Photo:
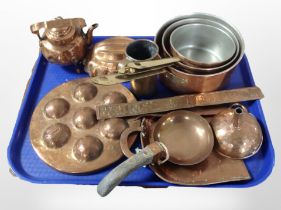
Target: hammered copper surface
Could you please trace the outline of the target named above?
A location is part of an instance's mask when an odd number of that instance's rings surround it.
[[[151,164],[150,167],[158,177],[165,181],[176,184],[185,185],[207,185],[227,182],[247,180],[252,179],[243,161],[225,158],[213,151],[206,160],[198,164],[190,166],[182,166],[174,164],[168,161],[160,165],[155,164]],[[154,131],[154,128],[158,118],[146,118],[143,123],[143,133],[141,136],[142,146],[144,147],[148,145],[154,141],[151,136]]]
[[[78,110],[74,113],[73,120],[73,124],[74,124],[76,128],[81,129],[88,129],[94,126],[96,123],[97,122],[96,117],[95,110],[89,107],[81,107],[83,108],[78,108]]]
[[[84,58],[87,52],[87,48],[91,45],[92,41],[92,33],[94,29],[98,27],[98,24],[93,24],[88,30],[85,35],[82,29],[86,26],[85,19],[81,18],[63,19],[60,17],[56,19],[44,22],[37,23],[30,26],[31,32],[37,35],[39,39],[39,43],[40,49],[45,57],[49,62],[56,63],[64,65],[76,64]],[[40,34],[40,30],[44,30],[44,33]]]
[[[90,51],[85,65],[85,71],[91,76],[103,75],[110,74],[118,72],[117,71],[118,64],[126,58],[125,51],[128,44],[134,40],[132,39],[127,37],[117,36],[118,37],[114,37],[106,39],[96,44],[95,45]]]
[[[65,145],[69,139],[71,135],[71,131],[70,131],[69,127],[64,124],[60,123],[56,123],[48,127],[44,132],[42,138],[44,144],[49,148],[59,148]]]
[[[88,101],[92,99],[96,96],[97,92],[97,88],[92,84],[88,83],[83,83],[79,85],[75,88],[75,89],[73,93],[73,97],[80,102],[84,102]]]
[[[253,115],[249,113],[245,107],[239,104],[234,104],[229,108],[224,110],[215,116],[211,122],[212,127],[216,138],[216,150],[221,154],[229,158],[244,159],[252,156],[257,153],[261,146],[263,141],[263,136],[261,128],[257,120]]]
[[[67,101],[61,98],[55,98],[47,103],[45,107],[45,113],[47,117],[56,119],[61,117],[65,115],[69,110],[70,105],[69,104]]]
[[[105,103],[104,98],[108,98],[112,102],[110,95],[114,97],[117,93],[124,100],[130,102],[136,101],[131,92],[121,85],[106,86],[92,85],[89,78],[84,78],[65,83],[55,88],[46,95],[39,103],[34,111],[30,125],[30,136],[32,145],[39,157],[46,163],[57,170],[68,173],[84,173],[98,170],[113,163],[122,157],[122,153],[119,140],[122,131],[131,124],[140,121],[132,118],[116,119],[111,119],[108,121],[97,121],[95,113],[96,106]],[[130,136],[129,145],[132,145],[137,135]]]
[[[127,124],[126,120],[119,118],[115,118],[111,119],[105,120],[101,123],[100,130],[101,134],[106,137],[110,139],[119,139],[123,131],[128,127],[128,122]]]
[[[103,100],[103,104],[107,105],[110,104],[126,103],[127,101],[126,97],[123,97],[125,96],[121,94],[118,92],[114,91],[112,92],[107,93],[109,94],[104,95]]]
[[[97,158],[101,155],[103,148],[103,143],[97,138],[89,135],[82,138],[77,141],[73,148],[73,153],[76,158],[81,161],[91,161]]]

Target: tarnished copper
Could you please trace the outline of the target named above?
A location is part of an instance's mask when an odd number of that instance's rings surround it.
[[[128,127],[128,122],[127,124],[126,120],[119,118],[111,118],[113,119],[109,119],[105,120],[102,122],[100,131],[102,135],[110,139],[119,139],[123,131]]]
[[[55,98],[47,103],[44,109],[45,109],[45,113],[47,117],[55,119],[59,118],[65,115],[69,110],[70,105],[69,104],[65,99],[59,98]]]
[[[81,107],[83,108],[78,108],[76,112],[74,113],[73,120],[73,124],[74,124],[76,128],[81,129],[88,129],[94,126],[97,122],[95,111],[95,110],[89,107]]]
[[[138,123],[141,121],[134,118],[112,119],[104,121],[97,121],[95,111],[97,105],[105,104],[107,102],[106,98],[112,103],[120,102],[120,100],[114,100],[116,95],[121,96],[122,101],[133,102],[135,99],[131,92],[121,85],[115,85],[106,87],[92,84],[89,78],[83,78],[65,83],[57,87],[48,93],[39,103],[34,111],[30,125],[30,136],[32,145],[39,157],[46,163],[57,170],[68,173],[83,173],[95,171],[107,166],[113,163],[122,157],[122,153],[119,140],[122,132],[133,123]],[[137,135],[131,135],[128,145],[132,145]]]
[[[92,41],[92,33],[94,29],[99,25],[94,23],[88,30],[85,35],[82,28],[86,26],[85,20],[81,18],[63,19],[59,17],[57,19],[44,22],[37,23],[30,26],[31,32],[37,35],[39,39],[40,50],[41,50],[44,56],[49,62],[61,64],[63,65],[76,64],[84,58],[87,52],[87,48],[91,45]],[[45,31],[40,34],[41,29]]]
[[[96,86],[93,85],[88,83],[81,84],[75,88],[73,92],[73,96],[76,100],[80,102],[84,102],[88,101],[92,99],[96,96],[97,92],[97,90]]]
[[[243,105],[239,104],[234,104],[229,108],[221,112],[215,116],[211,122],[215,134],[216,140],[216,150],[221,154],[229,158],[242,159],[250,157],[257,153],[261,146],[263,141],[263,136],[261,128],[256,118],[250,113],[247,110]]]
[[[42,136],[43,143],[49,148],[59,148],[65,145],[68,141],[71,135],[71,132],[68,126],[64,124],[60,123],[56,123],[46,128]]]
[[[263,98],[263,94],[258,87],[251,87],[245,88],[218,91],[207,93],[196,94],[171,97],[159,99],[147,100],[139,101],[131,103],[125,103],[104,105],[98,106],[96,110],[97,114],[97,119],[103,119],[119,117],[134,116],[143,115],[151,113],[156,113],[163,112],[180,109],[184,109],[196,107],[222,104],[253,100],[259,99]]]
[[[118,37],[114,37],[106,39],[96,44],[95,45],[90,51],[88,56],[87,57],[85,65],[85,71],[91,76],[103,75],[115,73],[117,72],[117,68],[119,63],[125,59],[125,50],[128,44],[134,40],[132,39],[127,37],[117,36]]]
[[[165,114],[158,120],[155,128],[151,138],[155,141],[161,143],[162,149],[166,157],[164,161],[170,160],[169,161],[179,165],[193,165],[201,162],[208,157],[212,150],[213,149],[214,141],[213,133],[211,128],[207,121],[197,113],[184,110],[179,110]],[[131,152],[128,152],[127,142],[127,138],[129,134],[133,132],[140,131],[140,128],[136,124],[132,124],[132,126],[127,130],[125,130],[120,139],[121,148],[123,152],[131,154]],[[160,160],[161,163],[163,160]]]
[[[213,149],[214,141],[213,133],[208,121],[196,113],[184,110],[178,110],[164,115],[157,121],[152,135],[153,141],[131,157],[120,164],[116,167],[102,179],[97,187],[98,195],[105,196],[113,190],[116,186],[120,184],[122,180],[135,170],[143,166],[153,164],[160,165],[168,161],[181,165],[193,165],[203,161],[209,156]]]
[[[172,163],[168,161],[160,165],[156,164],[149,164],[150,167],[159,178],[170,183],[184,185],[207,185],[235,181],[247,180],[252,179],[243,161],[239,160],[235,160],[226,158],[220,155],[213,151],[206,160],[198,164],[190,166],[186,166],[178,165]],[[150,144],[154,141],[152,137],[156,123],[159,118],[157,117],[149,117],[144,119],[142,125],[141,142],[143,147],[144,147]]]
[[[84,137],[83,137],[76,142],[73,148],[73,153],[76,158],[81,161],[85,161],[86,162],[91,161],[99,157],[101,154],[103,150],[103,143],[97,138],[89,135]]]
[[[111,91],[113,92],[110,92],[103,97],[103,104],[108,105],[108,104],[112,104],[127,103],[127,100],[125,96],[120,93],[115,91]]]

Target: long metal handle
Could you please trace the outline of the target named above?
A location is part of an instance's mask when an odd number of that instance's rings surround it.
[[[127,63],[123,68],[118,69],[118,73],[110,75],[105,75],[94,77],[92,80],[94,83],[102,85],[111,85],[129,81],[137,79],[141,79],[147,77],[153,76],[166,72],[165,66],[166,67],[172,65],[172,64],[180,61],[180,59],[175,57],[171,57],[173,58],[168,58],[149,61],[131,62]]]
[[[137,116],[146,114],[151,113],[157,113],[180,109],[193,108],[191,107],[207,106],[239,102],[259,99],[263,98],[263,94],[258,87],[247,87],[249,88],[244,88],[211,92],[209,93],[204,93],[178,96],[160,99],[148,100],[134,102],[130,103],[126,103],[105,105],[98,106],[96,109],[97,119],[106,119],[111,118],[133,116]]]
[[[128,159],[119,165],[103,178],[97,187],[97,191],[99,195],[103,197],[110,193],[116,186],[120,184],[122,180],[126,177],[132,172],[141,167],[149,164],[152,163],[154,157],[158,154],[163,151],[163,150],[159,144],[159,150],[154,150],[151,146],[152,144],[146,147],[139,152]]]
[[[94,83],[102,85],[109,85],[118,84],[123,82],[132,81],[130,80],[140,79],[148,77],[153,76],[166,72],[166,69],[162,68],[161,69],[157,69],[149,70],[141,72],[136,72],[138,73],[128,75],[126,74],[114,74],[110,75],[98,76],[94,77],[91,79]]]
[[[169,66],[175,63],[180,61],[181,59],[176,57],[172,57],[170,58],[165,58],[154,60],[149,61],[133,62],[129,62],[127,65],[128,68],[132,68],[136,70],[136,73],[139,70],[143,71],[144,70],[156,68],[161,68]],[[120,73],[122,73],[121,71]]]

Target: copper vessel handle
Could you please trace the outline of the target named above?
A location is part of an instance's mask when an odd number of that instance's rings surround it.
[[[97,187],[97,191],[99,195],[103,197],[110,193],[116,186],[120,184],[122,180],[126,177],[132,172],[143,166],[150,164],[154,161],[154,157],[161,153],[165,151],[161,143],[159,142],[154,142],[138,152],[138,153],[134,155],[119,165],[103,178]]]
[[[129,158],[135,154],[131,152],[128,144],[128,139],[129,135],[135,132],[141,132],[142,130],[140,126],[133,126],[131,127],[130,127],[124,130],[121,135],[120,140],[120,146],[123,153],[127,158]]]
[[[32,33],[37,35],[40,40],[42,40],[42,38],[39,32],[41,30],[39,29],[45,28],[45,24],[46,26],[45,22],[41,22],[33,24],[30,26],[30,29]]]

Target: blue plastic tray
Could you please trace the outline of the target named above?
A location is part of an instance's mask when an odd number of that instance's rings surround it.
[[[40,54],[37,60],[19,112],[11,140],[8,149],[8,160],[12,169],[17,176],[24,180],[36,183],[48,183],[91,184],[97,184],[117,163],[101,171],[87,175],[72,175],[59,172],[51,168],[39,159],[31,145],[29,135],[29,124],[33,111],[40,100],[51,90],[62,83],[72,80],[89,76],[84,73],[76,74],[77,66],[73,66],[63,67],[59,65],[48,63],[44,57]],[[212,187],[247,187],[257,185],[266,179],[270,174],[274,165],[274,151],[260,102],[260,101],[246,103],[250,112],[256,116],[262,127],[264,136],[264,143],[260,151],[254,156],[245,161],[247,167],[253,179],[247,181],[236,182],[213,185],[209,185]],[[172,186],[172,184],[165,182],[160,179],[148,168],[141,168],[130,175],[122,182],[122,185],[131,185],[151,187],[159,187]],[[233,74],[229,83],[224,89],[254,86],[254,82],[246,56],[242,60]],[[159,83],[160,94],[155,97],[170,96],[174,94]],[[93,41],[98,42],[108,37],[95,37]],[[153,39],[153,37],[132,37],[135,38],[146,38]],[[129,87],[129,83],[124,83],[125,86]]]

